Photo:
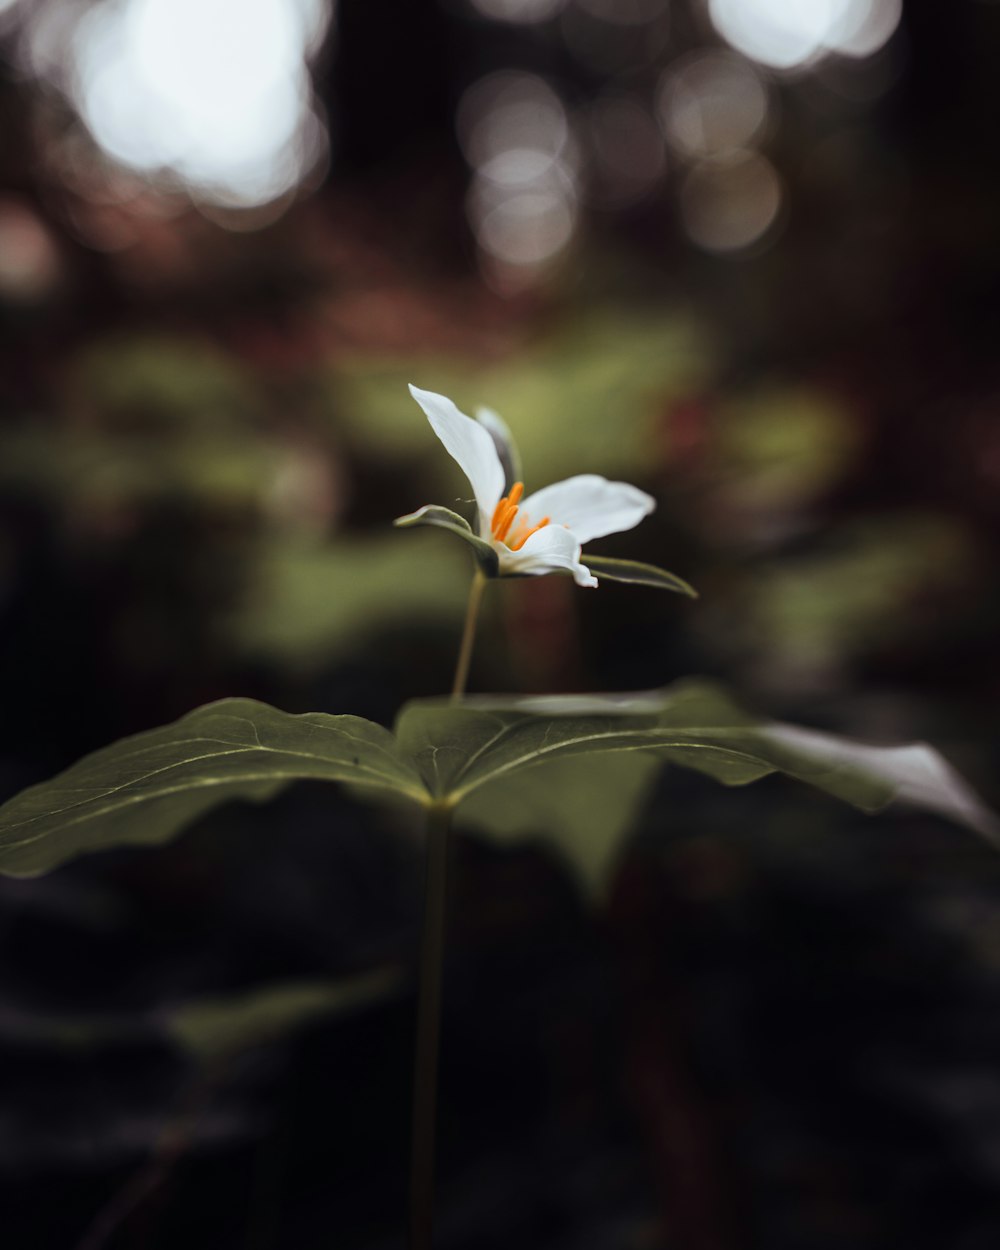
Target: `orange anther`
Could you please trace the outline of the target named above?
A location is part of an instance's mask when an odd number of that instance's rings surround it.
[[[499,523],[494,530],[494,537],[499,541],[504,541],[518,512],[517,506],[509,501],[508,501],[504,512]]]
[[[494,511],[491,523],[492,534],[497,541],[504,540],[518,511],[517,505],[523,494],[524,487],[522,482],[515,482],[508,496],[501,498]]]
[[[524,492],[524,482],[516,480],[510,488],[510,494],[503,497],[492,512],[492,518],[490,522],[490,529],[497,542],[504,541],[512,521],[517,514],[517,507]]]
[[[531,528],[520,528],[511,541],[509,545],[512,550],[519,550],[534,533],[547,526],[550,522],[551,518],[546,515],[541,521]]]

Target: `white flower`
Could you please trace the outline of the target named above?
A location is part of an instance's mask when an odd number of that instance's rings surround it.
[[[581,560],[582,543],[634,527],[656,507],[654,499],[636,487],[592,474],[578,475],[524,496],[513,442],[503,421],[489,409],[479,409],[477,421],[461,413],[451,399],[410,385],[410,392],[424,411],[435,433],[469,479],[477,508],[477,522],[474,533],[463,519],[443,508],[429,507],[397,520],[397,524],[435,523],[454,530],[476,545],[481,562],[490,564],[500,576],[540,575],[555,572],[570,572],[578,585],[594,587],[598,580]],[[649,568],[625,562],[601,560],[600,564]],[[646,580],[640,577],[623,577],[620,573],[616,580]],[[677,579],[679,584],[670,588],[692,591]]]

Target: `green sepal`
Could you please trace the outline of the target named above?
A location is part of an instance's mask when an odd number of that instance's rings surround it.
[[[396,518],[394,526],[404,528],[425,525],[446,529],[470,545],[480,568],[484,575],[493,578],[499,576],[499,560],[496,552],[490,544],[475,534],[468,522],[460,515],[442,506],[436,505],[427,505],[413,513]]]
[[[641,585],[668,590],[698,599],[698,592],[689,584],[678,576],[656,566],[630,560],[591,555],[585,552],[581,559],[594,575],[601,579]]]

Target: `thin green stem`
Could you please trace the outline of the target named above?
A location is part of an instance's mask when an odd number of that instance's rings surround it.
[[[475,636],[480,606],[487,578],[477,567],[471,585],[465,623],[455,673],[452,691],[452,699],[459,699],[465,691]]]
[[[432,1250],[436,1112],[447,877],[451,808],[443,803],[428,808],[426,847],[426,886],[417,1017],[410,1181],[410,1233],[409,1250]]]

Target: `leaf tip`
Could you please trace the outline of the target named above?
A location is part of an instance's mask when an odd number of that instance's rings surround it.
[[[417,511],[396,517],[392,522],[393,526],[399,528],[411,527],[419,522],[424,509],[418,509]]]

